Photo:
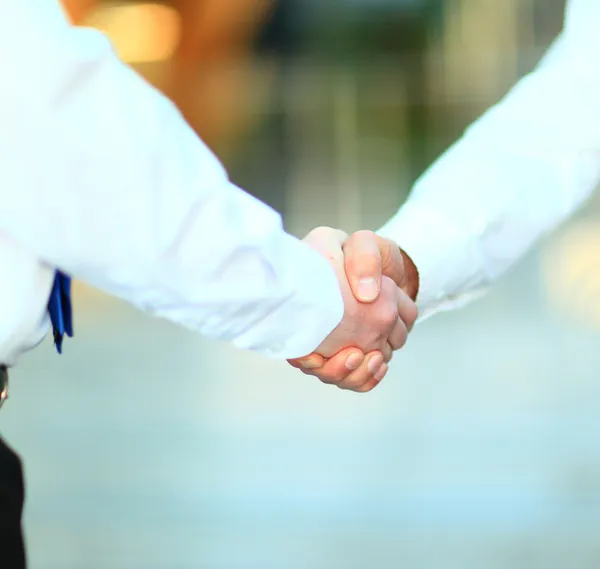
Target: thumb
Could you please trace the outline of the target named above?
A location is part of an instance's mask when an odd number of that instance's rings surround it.
[[[345,273],[353,293],[358,301],[366,303],[374,302],[378,297],[381,289],[382,269],[382,258],[377,236],[372,231],[359,231],[350,236],[343,245]]]
[[[405,290],[407,286],[407,277],[406,268],[403,256],[399,246],[392,240],[376,236],[377,241],[381,257],[382,270],[382,274],[392,279],[399,288]]]
[[[287,360],[290,365],[298,369],[308,370],[312,370],[320,368],[324,365],[326,361],[324,357],[317,353],[313,353],[309,355],[302,358],[291,359]]]

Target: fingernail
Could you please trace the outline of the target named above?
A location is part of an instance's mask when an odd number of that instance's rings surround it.
[[[359,280],[357,289],[359,300],[366,301],[371,301],[375,299],[379,293],[377,280],[373,278],[365,278],[360,280]]]
[[[314,360],[307,359],[309,360],[301,360],[300,363],[301,367],[305,369],[315,369],[321,366]]]
[[[381,354],[371,357],[368,363],[368,370],[370,374],[375,374],[381,367],[384,362],[383,357]]]
[[[356,370],[362,363],[364,359],[363,354],[358,352],[353,352],[347,359],[345,365],[347,369],[352,370]]]
[[[380,381],[384,378],[389,368],[387,364],[384,363],[380,368],[374,375],[374,379],[379,382]]]

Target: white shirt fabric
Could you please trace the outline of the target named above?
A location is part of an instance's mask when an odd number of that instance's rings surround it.
[[[600,72],[597,64],[600,51],[600,0],[571,0],[568,4],[563,32],[538,67],[515,86],[506,97],[466,130],[464,136],[441,157],[417,182],[404,206],[379,232],[393,239],[411,256],[420,273],[420,292],[417,300],[421,320],[439,311],[458,308],[482,293],[541,237],[554,228],[585,202],[600,181]]]
[[[344,307],[337,279],[327,261],[295,238],[283,232],[280,215],[231,184],[221,164],[184,121],[172,104],[116,58],[107,39],[95,30],[70,27],[57,0],[0,0],[0,71],[2,78],[0,125],[0,363],[13,364],[23,350],[38,342],[47,328],[46,305],[56,267],[138,307],[212,337],[276,358],[300,357],[313,351],[340,322]]]

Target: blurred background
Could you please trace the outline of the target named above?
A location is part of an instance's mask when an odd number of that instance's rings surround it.
[[[488,297],[462,311],[436,317],[417,328],[407,348],[396,357],[386,381],[373,393],[363,397],[326,387],[279,362],[268,361],[195,336],[168,323],[154,320],[83,285],[76,290],[76,338],[57,359],[49,340],[14,370],[12,398],[0,416],[2,433],[23,454],[29,486],[25,522],[32,569],[394,569],[597,568],[600,564],[600,233],[598,200],[521,264]],[[173,0],[165,3],[69,0],[64,3],[75,24],[97,27],[109,35],[122,58],[175,101],[190,123],[224,161],[234,181],[282,212],[288,229],[299,236],[321,223],[351,230],[378,227],[401,205],[415,179],[472,121],[533,66],[560,29],[565,0]]]

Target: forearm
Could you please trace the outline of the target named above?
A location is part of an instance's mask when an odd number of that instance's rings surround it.
[[[558,45],[551,58],[518,84],[503,100],[466,131],[465,135],[436,162],[416,184],[407,202],[379,233],[394,239],[413,259],[420,275],[419,305],[422,318],[438,310],[458,307],[478,295],[508,269],[543,236],[556,227],[585,202],[600,180],[599,136],[590,118],[598,113],[598,104],[582,93],[589,92],[590,87],[582,84],[582,77],[573,61],[573,52]]]
[[[274,357],[299,357],[314,350],[340,321],[343,309],[338,283],[326,260],[283,231],[278,214],[232,185],[220,163],[191,130],[171,103],[115,58],[105,38],[90,30],[75,30],[59,23],[48,32],[31,11],[32,1],[29,11],[17,5],[22,27],[31,22],[30,32],[46,33],[35,56],[28,52],[21,63],[32,66],[25,75],[18,65],[11,65],[11,112],[4,112],[0,146],[4,160],[0,175],[0,227],[44,261],[155,314],[163,316],[207,334]]]

